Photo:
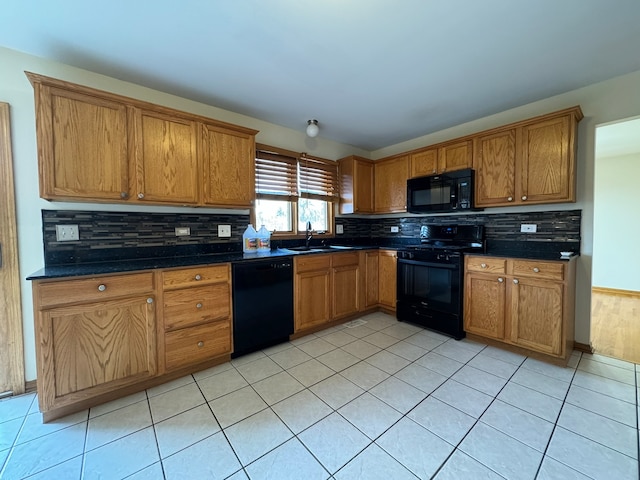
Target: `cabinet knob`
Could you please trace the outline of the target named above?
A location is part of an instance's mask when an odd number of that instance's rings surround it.
[[[198,348],[202,348],[204,346],[204,342],[203,341],[199,341],[197,344]]]
[[[519,280],[518,279],[514,279],[513,282],[514,284],[518,284],[519,282]]]
[[[538,267],[534,267],[533,270],[533,272],[538,273],[540,271]]]
[[[435,169],[433,169],[432,173],[435,174],[437,173],[437,170]]]
[[[147,297],[147,302],[148,304],[152,304],[154,303],[154,299],[150,297],[148,299]]]
[[[498,280],[499,283],[503,283],[504,281],[505,280],[501,277],[499,277]]]
[[[480,265],[483,269],[487,268],[487,264],[485,263],[483,263]]]
[[[196,281],[198,281],[202,279],[201,275],[200,274],[196,274],[194,278],[195,278]]]
[[[511,202],[512,200],[513,202],[513,197],[511,196],[510,195],[507,199],[507,201]]]
[[[140,199],[143,199],[144,198],[144,194],[142,193],[138,193],[137,197]]]
[[[128,193],[126,192],[121,192],[120,195],[121,198],[124,199],[128,198]]]
[[[524,201],[528,200],[527,199],[527,196],[525,195],[524,195],[520,198]]]
[[[197,309],[201,309],[203,305],[202,303],[197,303],[196,306]]]
[[[107,287],[105,286],[107,285],[101,284],[98,287],[98,291],[103,292],[105,291]]]

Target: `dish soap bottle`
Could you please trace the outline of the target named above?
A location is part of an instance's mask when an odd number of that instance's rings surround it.
[[[257,253],[258,241],[258,235],[256,231],[250,223],[247,228],[243,234],[243,253]]]
[[[257,233],[258,241],[258,252],[270,252],[271,249],[270,244],[270,233],[263,224]]]

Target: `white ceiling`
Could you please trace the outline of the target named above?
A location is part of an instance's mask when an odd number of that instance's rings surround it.
[[[216,106],[302,131],[308,119],[319,119],[321,137],[373,150],[640,69],[640,0],[632,0],[264,0],[111,0],[97,3],[84,0],[4,0],[1,10],[0,45]]]

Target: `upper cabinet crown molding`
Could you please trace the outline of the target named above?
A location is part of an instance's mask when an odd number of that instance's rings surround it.
[[[46,199],[96,202],[161,204],[249,208],[253,203],[254,195],[255,130],[52,78],[25,72],[33,86],[35,95],[40,185],[40,196]]]

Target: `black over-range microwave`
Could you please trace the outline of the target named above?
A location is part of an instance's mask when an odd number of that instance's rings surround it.
[[[443,174],[407,179],[407,210],[411,213],[427,213],[454,212],[475,210],[474,205],[474,169],[464,169]]]

